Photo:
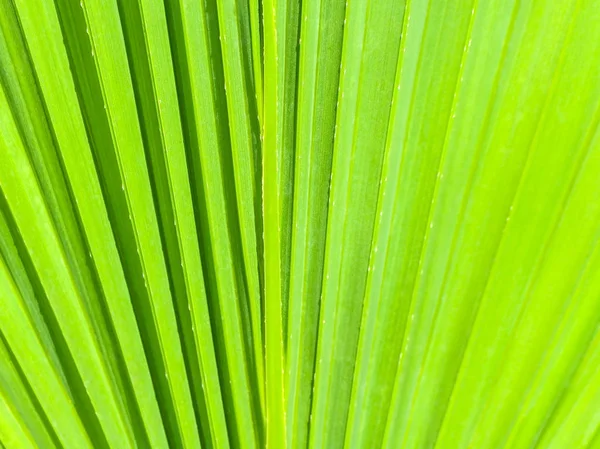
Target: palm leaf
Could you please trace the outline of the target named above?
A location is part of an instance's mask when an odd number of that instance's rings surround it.
[[[376,448],[600,448],[600,11],[597,0],[455,0],[262,0],[102,0],[0,0],[0,448]]]

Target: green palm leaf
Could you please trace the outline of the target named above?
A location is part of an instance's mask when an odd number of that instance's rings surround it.
[[[597,0],[246,0],[47,0],[0,0],[0,448],[415,448],[600,448],[600,5]]]

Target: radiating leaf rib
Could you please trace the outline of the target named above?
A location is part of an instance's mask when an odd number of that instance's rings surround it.
[[[82,90],[87,122],[98,126],[92,136],[105,188],[110,194],[109,210],[119,206],[121,211],[129,215],[129,220],[121,220],[116,227],[119,244],[131,249],[124,258],[128,282],[138,298],[144,298],[141,304],[136,305],[136,312],[146,317],[142,322],[151,345],[155,350],[151,358],[154,369],[154,380],[159,386],[159,400],[166,413],[170,438],[179,439],[185,444],[193,447],[198,444],[198,436],[188,384],[182,355],[171,298],[144,155],[124,46],[116,4],[82,3],[92,56],[84,72],[79,72],[86,63],[71,42],[70,55],[75,64],[78,85]],[[70,11],[73,29],[80,25],[84,17],[75,17],[74,11]],[[107,173],[107,157],[115,163]],[[61,14],[68,14],[68,5],[62,4]],[[93,107],[95,112],[90,112],[90,101],[100,99]],[[86,45],[86,39],[80,34],[81,44]],[[125,238],[124,228],[131,232]]]
[[[197,197],[205,199],[209,240],[208,244],[212,253],[212,268],[216,282],[215,301],[224,334],[225,351],[223,355],[229,359],[245,357],[241,349],[243,328],[240,323],[240,303],[247,301],[241,264],[237,264],[235,257],[242,252],[236,246],[237,221],[234,187],[225,183],[231,174],[228,167],[230,146],[227,138],[227,113],[224,103],[224,91],[217,82],[220,63],[218,49],[216,54],[211,40],[217,37],[210,23],[211,17],[206,4],[186,1],[171,4],[172,31],[177,54],[176,69],[184,119],[191,156]],[[231,383],[225,380],[226,388],[232,388],[235,415],[228,413],[228,422],[233,430],[230,436],[232,443],[248,432],[248,423],[253,421],[251,393],[248,389],[248,384],[243,371],[229,373]],[[246,444],[245,439],[239,444]]]
[[[229,367],[241,381],[242,377],[250,375],[250,380],[255,377],[259,396],[264,398],[264,380],[262,330],[259,270],[259,254],[261,250],[257,225],[261,202],[258,187],[256,167],[260,157],[259,143],[260,139],[256,109],[252,107],[253,94],[248,91],[248,81],[251,74],[246,71],[243,56],[243,45],[238,20],[239,14],[237,2],[233,0],[216,0],[218,17],[227,102],[237,208],[241,238],[246,286],[250,311],[251,335],[245,338],[248,355],[254,372],[250,374],[247,360],[243,358],[236,358],[234,364]],[[255,430],[245,426],[244,431],[249,436],[241,439],[249,444],[257,438]],[[243,353],[241,345],[238,354]],[[239,319],[244,320],[243,314]]]
[[[538,443],[546,424],[554,418],[554,414],[571,383],[597,329],[600,318],[596,302],[600,289],[600,284],[596,276],[600,269],[600,254],[598,242],[600,235],[597,231],[595,237],[595,246],[593,252],[585,263],[573,292],[567,296],[568,302],[562,312],[560,321],[549,344],[539,369],[532,381],[532,385],[518,412],[515,416],[515,423],[507,440],[507,445],[514,445],[518,442],[529,442],[533,445]],[[593,218],[597,211],[593,201],[586,200],[586,205],[591,206],[582,216]],[[598,153],[596,150],[595,161],[587,166],[597,174]],[[590,184],[582,182],[580,195],[587,199],[587,194],[581,195]],[[585,219],[581,223],[599,223],[597,218],[591,222]],[[581,239],[586,243],[591,239]]]
[[[539,425],[534,424],[536,419],[543,419],[544,411],[551,409],[547,401],[554,397],[560,381],[567,383],[568,374],[549,370],[547,359],[560,350],[560,364],[575,367],[585,345],[582,341],[570,340],[581,334],[587,342],[590,334],[599,321],[600,317],[590,309],[581,310],[575,315],[566,312],[587,305],[581,302],[587,297],[577,292],[580,288],[585,291],[593,281],[588,273],[599,273],[595,260],[600,236],[600,218],[597,202],[593,201],[600,196],[600,186],[598,182],[600,145],[598,129],[600,122],[600,90],[590,88],[597,85],[597,73],[589,73],[586,82],[582,70],[572,70],[563,75],[563,87],[577,85],[584,86],[577,100],[573,101],[573,91],[563,97],[555,96],[553,102],[558,110],[571,110],[568,126],[559,126],[559,113],[554,116],[556,127],[547,127],[547,133],[539,133],[537,145],[542,148],[570,148],[574,152],[569,159],[574,159],[574,173],[564,201],[562,214],[544,254],[544,258],[536,268],[536,277],[530,280],[522,297],[527,299],[528,315],[522,319],[520,333],[515,336],[515,340],[526,342],[527,348],[519,343],[513,344],[512,350],[528,354],[518,375],[527,382],[522,396],[508,405],[516,412],[506,430],[505,440],[508,445],[529,441],[533,444],[539,431]],[[582,53],[570,46],[568,55],[582,54],[593,49],[591,59],[600,57],[599,46],[590,46],[588,40],[590,32],[585,25],[594,15],[594,11],[585,10],[580,13],[581,26],[573,27],[581,34],[575,37],[575,42],[587,48]],[[562,328],[578,322],[578,326],[567,333],[561,332]],[[564,62],[563,67],[575,69],[575,57],[570,63]],[[556,384],[537,385],[540,377]],[[531,353],[528,347],[549,348]],[[560,161],[564,169],[570,166],[569,162]],[[580,135],[584,138],[583,144],[576,143]],[[583,126],[590,126],[586,133]],[[530,431],[524,430],[529,423]]]
[[[416,378],[419,371],[418,368],[409,365],[411,358],[415,353],[415,335],[419,335],[420,340],[417,341],[417,344],[426,344],[429,331],[427,327],[423,328],[418,331],[415,330],[417,325],[411,326],[415,316],[418,320],[428,320],[433,318],[436,309],[435,302],[433,302],[427,306],[422,306],[422,301],[435,301],[436,299],[435,293],[431,294],[430,292],[424,293],[419,290],[419,284],[417,284],[416,296],[412,299],[416,302],[412,304],[408,333],[404,344],[406,348],[410,346],[411,351],[402,355],[402,363],[400,366],[399,378],[403,377],[405,381],[412,377]],[[424,248],[424,254],[426,258],[428,250],[432,252],[435,247],[438,250],[438,254],[446,254],[439,252],[444,247],[439,244],[439,239],[438,234],[442,234],[445,233],[443,238],[448,238],[448,242],[451,243],[454,237],[452,232],[447,232],[453,228],[444,222],[440,225],[438,215],[443,221],[445,217],[451,217],[452,215],[448,213],[450,210],[460,212],[461,208],[453,205],[453,209],[444,209],[445,215],[442,213],[436,214],[436,210],[434,207],[430,226],[431,230],[428,230],[427,235],[430,241],[432,236],[437,239],[436,243],[429,249],[426,245]],[[430,420],[433,427],[429,432],[419,432],[418,426],[413,434],[413,431],[406,433],[409,425],[404,421],[398,421],[398,415],[395,416],[388,424],[389,428],[391,431],[389,443],[393,445],[397,442],[398,438],[401,438],[402,434],[409,439],[430,438],[435,438],[436,426],[439,424],[436,424],[437,420],[435,418]],[[404,413],[404,418],[410,419],[414,417],[418,424],[420,422],[419,417],[424,415],[411,409],[412,405],[410,399],[405,399],[411,397],[409,392],[403,390],[401,394],[399,389],[395,394],[398,399],[402,398],[402,403],[397,403],[403,411],[400,413]],[[462,161],[462,166],[464,166],[464,155],[461,154],[447,143],[446,146],[446,151],[450,160],[456,160],[456,164]],[[467,169],[464,173],[458,172],[460,165],[455,165],[451,170],[445,169],[450,173],[456,173],[456,181],[454,183],[457,189],[460,184],[456,184],[460,179],[468,182],[470,173]],[[454,193],[457,202],[460,198],[460,195],[458,195],[451,189],[452,185],[443,189],[439,188],[439,195],[443,195],[444,201],[446,201],[446,194],[449,198]],[[431,289],[440,288],[438,284],[429,280],[422,283],[424,289],[431,288]],[[487,76],[485,79],[489,80],[488,85],[484,85],[484,88],[495,90],[495,78]],[[477,119],[481,118],[484,127],[486,126],[488,114],[482,113],[474,113],[473,116],[477,117]],[[457,115],[461,109],[454,109],[451,118],[451,126],[461,117]],[[431,276],[438,276],[444,274],[444,269],[438,269],[436,270],[433,269],[427,272],[427,274],[432,273]],[[477,130],[478,128],[473,127],[473,120],[472,116],[467,116],[470,123],[465,125],[466,130]],[[444,172],[445,167],[443,165],[439,176],[438,185],[441,185],[443,178],[449,176]],[[465,78],[470,75],[468,64],[466,67],[466,71],[462,71],[460,81],[462,82],[464,76]],[[472,49],[470,44],[472,36],[469,36],[469,43],[465,42],[465,52],[470,48]],[[481,143],[476,140],[474,142],[474,149],[471,151],[478,151],[479,147],[478,147]],[[475,101],[479,98],[483,99],[487,99],[487,96],[476,96],[474,95],[470,97]],[[464,137],[460,142],[461,147],[465,148],[465,142],[470,142]],[[449,139],[453,138],[453,129],[450,125],[449,132]],[[500,32],[506,24],[506,22],[499,22],[499,28]],[[443,409],[443,407],[439,407],[439,396],[437,396],[436,410]],[[498,57],[503,53],[499,51],[498,53],[492,53]],[[417,351],[423,350],[423,346],[417,346]],[[439,201],[438,198],[434,198],[434,206]],[[475,21],[478,17],[476,7],[475,12]],[[480,26],[481,22],[477,21],[474,26]],[[479,67],[488,67],[492,68],[493,66],[480,65]],[[473,134],[473,139],[478,139],[477,134]],[[444,385],[443,388],[451,387],[451,383],[448,385]],[[423,277],[423,271],[420,271],[419,275]],[[440,316],[445,316],[444,312],[440,312]],[[405,439],[404,444],[415,444],[413,443],[408,443]],[[478,160],[477,158],[473,157],[474,162]],[[464,151],[470,151],[468,146],[466,146],[467,150]],[[443,262],[440,264],[442,268],[444,267]],[[481,103],[484,108],[486,103]],[[449,380],[453,379],[451,374]],[[482,25],[481,29],[485,29]],[[457,138],[457,146],[459,141]],[[448,142],[452,143],[452,139]],[[418,404],[422,402],[414,402]],[[395,413],[393,409],[391,413]],[[510,18],[510,13],[507,17]],[[488,16],[483,15],[484,18]],[[408,415],[410,409],[410,415]]]
[[[60,363],[56,348],[40,308],[40,299],[36,297],[36,292],[30,280],[30,275],[27,271],[22,261],[17,247],[11,234],[9,224],[5,215],[7,211],[2,210],[5,205],[4,197],[2,195],[2,207],[0,207],[0,256],[3,260],[6,269],[15,285],[15,287],[23,301],[22,306],[24,311],[31,321],[31,326],[35,331],[39,339],[39,343],[46,354],[52,367],[56,372],[61,382],[68,391],[69,389],[64,372]]]
[[[262,22],[260,13],[262,4],[261,0],[248,0],[249,6],[251,41],[252,51],[253,83],[256,101],[259,126],[262,128],[263,118],[263,73],[262,36],[263,32],[262,27]]]
[[[147,338],[150,331],[150,345],[154,347],[158,346],[151,304],[140,305],[138,298],[146,296],[146,291],[136,249],[135,239],[131,234],[123,240],[122,236],[123,228],[131,225],[129,220],[119,220],[115,226],[117,241],[120,247],[126,246],[129,251],[121,256],[128,279],[127,287],[120,265],[113,262],[120,258],[114,246],[108,222],[105,217],[90,219],[97,215],[98,210],[103,211],[105,206],[99,207],[94,203],[103,199],[96,185],[91,188],[75,190],[78,195],[85,195],[86,191],[92,190],[94,202],[83,217],[88,219],[85,224],[90,238],[96,243],[97,255],[104,263],[99,265],[106,272],[112,270],[114,274],[103,283],[109,292],[113,288],[112,293],[107,295],[114,303],[128,308],[129,302],[118,300],[128,294],[126,290],[130,288],[135,299],[136,313],[147,317],[140,322]],[[79,94],[85,105],[90,103],[103,104],[102,96],[93,59],[94,55],[90,56],[89,43],[85,34],[91,32],[86,27],[82,9],[71,2],[59,2],[58,5],[62,23],[66,34],[70,60]],[[114,214],[115,204],[121,205],[119,217],[129,214],[123,193],[124,187],[114,153],[112,149],[113,143],[104,107],[95,106],[91,109],[84,109],[84,118],[88,124],[93,145],[104,150],[94,154],[100,164],[99,171],[103,185],[108,210]],[[164,427],[157,424],[160,420],[153,393],[141,396],[146,403],[141,408],[145,414],[154,416],[145,418],[152,439],[158,447],[165,445]],[[148,353],[155,373],[155,380],[160,387],[159,395],[168,389],[168,382],[164,377],[165,370],[160,350]],[[138,380],[135,385],[151,387],[150,374],[145,363],[136,363],[135,358],[129,357],[130,371]],[[68,167],[75,167],[80,160],[72,156],[64,159]],[[66,146],[60,149],[67,153],[77,149]],[[73,184],[86,179],[74,176],[71,180]],[[160,401],[162,407],[169,409],[169,400]],[[129,327],[124,325],[116,327],[124,332]],[[101,226],[93,232],[88,232],[96,227],[99,221]],[[79,205],[87,205],[87,201],[78,201]],[[137,343],[137,351],[142,351],[141,346]],[[114,165],[108,165],[112,156]],[[107,173],[112,184],[105,179]],[[120,340],[124,342],[128,339],[121,336]],[[130,323],[135,319],[129,314]],[[135,272],[135,278],[131,277],[131,271]],[[109,166],[107,172],[105,163]],[[79,76],[83,72],[85,77]]]
[[[530,265],[530,271],[519,291],[506,289],[506,283],[492,293],[516,299],[521,306],[514,331],[506,349],[503,374],[493,387],[491,410],[518,410],[522,399],[528,392],[530,380],[544,352],[537,349],[547,342],[552,335],[569,300],[569,293],[578,278],[590,251],[600,234],[599,223],[580,222],[580,215],[585,212],[580,199],[572,196],[578,192],[573,189],[579,182],[583,162],[590,147],[591,134],[596,134],[600,120],[598,113],[600,94],[597,83],[590,82],[598,77],[594,71],[582,71],[577,68],[579,59],[568,45],[564,52],[568,55],[561,65],[560,78],[554,83],[557,87],[553,102],[558,107],[545,115],[548,125],[537,131],[531,164],[520,188],[520,195],[515,203],[514,224],[526,217],[529,226],[520,226],[518,236],[513,237],[511,244],[527,248],[519,242],[531,233],[530,226],[534,227],[537,237],[529,239],[528,245],[540,240],[540,248]],[[483,419],[473,440],[504,444],[514,422],[514,415],[506,413],[495,423],[504,427],[501,432]],[[518,207],[529,200],[536,212],[535,219]],[[598,47],[586,45],[586,49],[598,58]],[[562,266],[565,248],[568,248],[568,266]],[[570,110],[568,121],[563,120],[561,111]],[[551,184],[546,179],[560,179],[564,182]],[[567,86],[579,86],[579,91],[568,91]],[[572,235],[579,235],[578,245],[572,242]],[[558,264],[562,274],[558,280],[555,275]],[[584,204],[592,199],[586,190]],[[560,149],[571,148],[571,155]],[[512,254],[518,254],[513,245]],[[588,40],[578,41],[580,45]],[[597,113],[590,113],[593,107]]]
[[[286,351],[288,328],[290,275],[293,201],[296,117],[297,107],[298,54],[298,47],[300,43],[300,18],[301,0],[296,0],[275,1],[275,32],[276,58],[275,65],[271,65],[272,70],[276,70],[277,84],[276,104],[277,116],[265,125],[264,132],[275,133],[277,145],[277,172],[278,176],[277,185],[280,205],[279,244],[280,248],[281,294],[283,345]]]
[[[107,304],[113,319],[109,326],[117,331],[119,345],[110,350],[119,352],[118,358],[127,353],[127,358],[123,358],[130,369],[123,374],[140,402],[139,406],[134,413],[141,413],[156,447],[161,446],[160,439],[164,442],[164,433],[137,327],[122,274],[120,285],[111,286],[115,277],[119,278],[120,266],[110,262],[112,275],[101,269],[93,274],[88,270],[94,266],[89,264],[92,248],[88,249],[79,229],[59,157],[52,139],[32,69],[29,64],[24,44],[20,39],[20,31],[10,5],[2,16],[4,32],[12,30],[9,39],[3,39],[5,52],[0,52],[3,63],[3,81],[7,87],[7,94],[24,139],[60,239],[69,260],[69,267],[74,273],[79,285],[91,301],[96,320],[104,320],[103,310]],[[81,199],[81,193],[87,196],[93,193],[93,179],[83,179],[78,183],[86,186],[85,191],[75,195]],[[92,278],[98,275],[103,283],[102,287],[109,295],[107,303],[96,293],[102,294],[100,287]],[[103,339],[110,347],[114,344],[104,329]],[[107,242],[101,250],[111,260],[111,252],[106,249]],[[121,291],[117,294],[127,300],[122,302],[115,295],[114,287]],[[104,216],[105,230],[110,233],[107,220]],[[122,362],[118,361],[114,369],[122,369]],[[97,208],[96,213],[102,214],[102,210]],[[81,201],[87,205],[89,199]],[[129,395],[128,390],[122,394]],[[88,155],[88,163],[92,162]]]
[[[115,396],[115,387],[101,354],[82,300],[77,291],[44,203],[7,104],[4,89],[0,87],[0,127],[2,131],[0,145],[5,156],[5,170],[0,171],[0,189],[16,224],[45,291],[51,303],[58,322],[86,387],[87,393],[95,408],[98,418],[111,444],[127,447],[133,447],[131,428],[119,398]],[[12,288],[12,298],[17,294],[4,275],[4,290],[8,296]],[[18,330],[13,328],[14,334],[6,336],[12,347],[19,339]],[[88,445],[87,441],[76,433],[68,438],[75,438],[78,444],[84,447]],[[12,321],[6,314],[2,329],[11,329]],[[25,191],[29,192],[25,198],[20,193]],[[68,429],[56,429],[59,434]],[[21,355],[29,352],[14,351]],[[35,351],[34,344],[28,351]]]
[[[136,95],[142,119],[141,126],[149,157],[161,221],[162,235],[168,258],[168,266],[178,309],[179,329],[182,334],[187,366],[196,407],[206,407],[207,423],[210,428],[205,430],[216,447],[225,447],[228,439],[207,302],[196,224],[194,218],[191,193],[173,69],[170,63],[172,59],[164,7],[161,3],[141,1],[137,2],[120,2],[126,33],[126,39],[135,82]]]
[[[590,333],[597,334],[598,313],[595,301],[598,295],[598,282],[595,275],[598,271],[598,246],[594,255],[588,264],[577,290],[577,294],[572,297],[572,305],[567,311],[555,338],[556,341],[544,365],[544,370],[539,373],[537,387],[530,396],[531,400],[536,399],[540,402],[539,413],[534,412],[532,417],[525,416],[517,424],[517,431],[513,435],[521,436],[525,433],[524,442],[529,438],[541,447],[547,447],[549,443],[555,444],[553,437],[565,423],[567,413],[569,421],[581,423],[587,421],[590,415],[588,410],[571,414],[572,399],[584,396],[577,377],[582,369],[578,362],[586,363],[589,357],[585,351],[597,351],[597,341],[590,337]],[[548,369],[565,370],[554,376],[548,373]],[[535,431],[535,437],[527,435],[528,431]],[[568,356],[562,357],[563,351],[568,351]],[[577,314],[580,318],[573,318]]]
[[[479,3],[470,38],[471,46],[461,74],[461,89],[457,94],[457,103],[454,109],[451,124],[458,130],[456,143],[472,142],[481,145],[481,135],[499,115],[500,106],[492,104],[496,98],[505,98],[503,94],[510,91],[506,81],[498,86],[508,76],[500,73],[503,66],[509,77],[514,63],[514,50],[508,53],[514,45],[511,41],[517,42],[523,31],[527,11],[521,12],[520,16],[516,15],[517,8],[511,2]],[[468,288],[464,294],[476,296],[485,280],[497,246],[497,237],[492,239],[481,223],[493,223],[489,228],[496,237],[502,232],[515,189],[498,190],[495,183],[490,182],[480,187],[479,200],[487,210],[487,216],[475,216],[471,222],[468,233],[475,233],[470,243],[480,249],[474,253],[488,261],[482,264],[480,259],[474,259],[470,266],[483,270],[480,278],[473,276],[471,281],[464,283],[463,288]],[[517,149],[512,152],[505,152],[501,142],[497,147],[497,154],[488,160],[488,173],[498,173],[497,182],[504,177],[508,180],[517,180],[527,153]],[[508,130],[515,123],[507,120],[498,122],[499,129],[493,133],[501,139],[515,135]],[[462,111],[469,107],[466,98],[473,98],[470,108],[477,107],[487,111],[495,111],[491,117],[489,112],[485,114],[486,121],[482,121],[479,115],[467,115]],[[509,102],[505,108],[507,118],[515,106]],[[492,194],[499,206],[495,209],[489,207]],[[498,171],[498,167],[506,165],[506,161],[510,162],[507,170]],[[492,79],[485,71],[486,67],[495,74]],[[486,46],[486,42],[496,42],[492,49]],[[458,357],[465,351],[458,346]],[[443,439],[444,426],[438,439]],[[450,416],[450,406],[446,412],[446,417]],[[445,175],[441,171],[440,178]],[[456,424],[455,431],[460,428]]]
[[[47,380],[40,383],[39,379],[32,381],[22,380],[27,383],[32,395],[40,396],[39,414],[49,421],[46,417],[52,417],[59,413],[73,413],[77,424],[60,422],[54,424],[66,427],[56,431],[65,433],[71,428],[83,425],[82,432],[87,432],[90,439],[99,447],[106,447],[106,441],[81,378],[54,316],[42,287],[27,254],[26,247],[19,240],[19,233],[11,218],[6,216],[6,202],[2,196],[0,210],[0,256],[18,294],[13,299],[6,298],[1,326],[5,335],[16,349],[15,356],[21,359],[23,379],[35,379],[42,371],[44,376],[51,376],[53,380]],[[15,320],[14,326],[3,325],[7,319]],[[68,410],[61,401],[61,394],[65,398]],[[58,396],[59,401],[48,399],[54,396]],[[15,357],[15,364],[19,363]]]
[[[330,196],[323,284],[310,438],[310,447],[339,447],[343,445],[349,403],[368,262],[385,140],[400,37],[393,27],[402,22],[405,2],[374,2],[366,0],[347,4],[346,12],[340,83]]]
[[[353,397],[346,438],[346,447],[369,447],[381,444],[402,342],[399,336],[403,335],[411,296],[418,267],[418,258],[426,228],[446,128],[449,118],[463,50],[471,18],[471,1],[439,5],[435,2],[408,2],[406,9],[397,73],[397,87],[394,96],[380,192],[376,227],[372,245],[359,349],[353,387]]]
[[[164,433],[156,405],[139,338],[135,330],[135,322],[129,302],[127,288],[119,265],[113,262],[118,259],[112,238],[109,224],[103,211],[102,197],[94,174],[93,163],[87,150],[87,145],[73,91],[69,91],[68,83],[63,86],[58,84],[71,77],[65,78],[66,57],[60,52],[65,50],[57,46],[55,58],[48,61],[38,55],[45,53],[44,47],[48,42],[39,40],[37,35],[29,33],[30,29],[24,21],[28,43],[36,61],[36,68],[49,112],[53,119],[54,130],[60,145],[63,159],[81,216],[82,222],[87,231],[88,242],[95,261],[106,297],[109,301],[113,320],[118,333],[122,351],[128,355],[126,359],[132,382],[138,392],[139,408],[146,422],[146,429],[157,446],[164,446]],[[62,89],[65,95],[54,95],[58,89]],[[58,121],[61,115],[71,121]],[[37,25],[37,29],[44,29],[44,25]],[[92,173],[83,177],[81,173]]]
[[[1,9],[5,12],[0,18],[0,52],[1,68],[0,75],[16,123],[22,136],[24,144],[45,196],[45,200],[57,229],[58,234],[70,260],[70,267],[83,285],[88,291],[96,288],[87,272],[86,262],[88,254],[83,245],[75,215],[72,210],[68,189],[65,181],[47,120],[46,113],[36,85],[35,74],[27,56],[27,48],[22,36],[15,10],[9,0],[2,0]]]
[[[278,38],[278,10],[276,1],[268,0],[263,3],[265,44],[264,53],[265,84],[264,101],[264,118],[262,160],[263,182],[262,186],[263,206],[265,297],[265,352],[266,382],[266,448],[286,448],[285,392],[284,377],[284,325],[282,289],[281,194],[280,186],[281,178],[281,135],[279,129],[283,90],[278,70],[279,49],[281,45]]]
[[[570,95],[563,97],[564,87],[572,84],[571,76],[586,77],[565,60],[571,47],[562,45],[569,37],[572,4],[566,3],[529,11],[519,10],[508,46],[518,50],[510,53],[504,66],[510,70],[502,78],[495,97],[503,101],[491,115],[494,126],[489,133],[479,175],[472,186],[463,234],[453,252],[480,255],[471,261],[466,258],[453,258],[445,287],[448,309],[441,308],[447,326],[438,321],[432,341],[431,357],[424,370],[435,368],[433,352],[440,347],[452,348],[447,339],[459,337],[457,348],[464,356],[437,444],[441,447],[453,447],[457,441],[464,445],[473,436],[473,444],[491,444],[492,438],[505,438],[509,424],[500,425],[493,412],[486,413],[482,430],[474,430],[481,415],[479,406],[492,400],[486,393],[499,376],[509,378],[512,370],[526,370],[528,364],[518,360],[506,363],[497,358],[508,342],[520,310],[528,303],[537,303],[527,285],[537,278],[538,260],[544,260],[550,233],[560,216],[573,174],[581,160],[582,138],[590,122],[576,119],[587,114],[592,103],[578,102],[567,106]],[[461,318],[455,313],[448,313],[451,307],[457,310],[452,298],[478,296],[485,290],[486,294],[482,301],[468,345],[459,321],[453,329],[450,324]],[[551,311],[565,295],[559,292],[573,281],[565,277],[563,285],[544,299]],[[570,122],[568,134],[563,131],[560,109],[567,107],[576,122]],[[589,85],[583,82],[581,93],[591,101]],[[504,401],[498,397],[486,410],[493,409]],[[542,326],[534,338],[545,339]],[[490,54],[483,44],[474,51]],[[473,129],[473,121],[469,120],[464,129]],[[499,206],[497,211],[490,207],[490,200]],[[472,281],[464,281],[466,273],[471,273]],[[519,112],[520,121],[510,119]],[[523,371],[522,382],[530,378]],[[572,158],[566,148],[574,148]],[[545,321],[550,327],[555,317]],[[505,216],[495,215],[503,208]],[[480,269],[492,276],[481,276]],[[502,182],[506,190],[496,188]],[[521,391],[516,384],[509,388]],[[561,106],[553,108],[555,102]]]
[[[65,447],[74,446],[85,448],[93,447],[73,405],[69,393],[65,387],[63,379],[54,364],[51,357],[45,349],[45,345],[40,337],[22,296],[14,282],[4,260],[4,256],[0,256],[0,297],[2,301],[2,311],[0,315],[2,322],[2,338],[6,340],[12,352],[17,354],[24,374],[29,380],[30,384],[60,441]],[[0,424],[5,425],[7,415],[1,414]],[[7,400],[6,395],[2,394],[3,398]],[[27,353],[27,358],[21,355]]]
[[[339,67],[342,49],[345,2],[313,2],[303,2],[298,81],[298,102],[294,172],[294,195],[291,249],[286,372],[287,443],[289,448],[307,446],[314,369],[325,246],[327,214],[339,76]]]
[[[53,140],[47,122],[47,117],[36,86],[35,75],[29,61],[28,54],[13,6],[5,0],[2,28],[3,32],[1,57],[2,61],[2,81],[6,87],[7,99],[14,114],[16,123],[23,137],[27,152],[40,183],[40,187],[45,193],[45,201],[56,228],[70,270],[73,274],[74,281],[89,311],[89,315],[103,355],[108,363],[110,371],[121,374],[122,366],[122,356],[116,354],[119,350],[113,336],[112,326],[96,278],[93,267],[89,262],[89,251],[80,230],[67,186]],[[128,396],[130,390],[125,389],[121,376],[115,375],[112,380],[117,384],[120,396]],[[81,394],[74,394],[81,400]]]
[[[14,362],[14,357],[5,343],[4,337],[0,334],[0,402],[5,402],[5,406],[15,411],[15,415],[21,420],[28,431],[34,444],[33,447],[42,447],[51,449],[61,447],[56,435],[50,426],[47,417],[44,412],[37,407],[37,399],[30,394],[29,383],[18,370]],[[4,421],[5,414],[0,412],[0,422]],[[15,441],[12,446],[17,447],[23,442]],[[5,440],[2,436],[4,432],[0,429],[0,439]],[[3,300],[15,300],[12,298],[3,298]]]
[[[38,447],[34,437],[32,436],[23,420],[22,416],[12,405],[5,396],[3,391],[0,391],[0,414],[2,418],[0,421],[0,443],[3,448],[5,444],[9,447],[17,449],[35,449]]]
[[[557,449],[565,446],[597,448],[597,434],[600,427],[600,414],[597,406],[600,395],[600,334],[596,328],[595,334],[571,383],[568,390],[561,397],[559,405],[548,424],[541,434],[537,447]],[[596,290],[589,291],[597,298],[597,282],[594,282]]]
[[[294,145],[295,147],[296,87],[298,56],[300,2],[296,0],[264,2],[265,64],[263,175],[263,209],[265,252],[264,256],[265,270],[266,339],[267,393],[267,447],[286,447],[287,441],[285,394],[285,347],[287,342],[292,210]]]

